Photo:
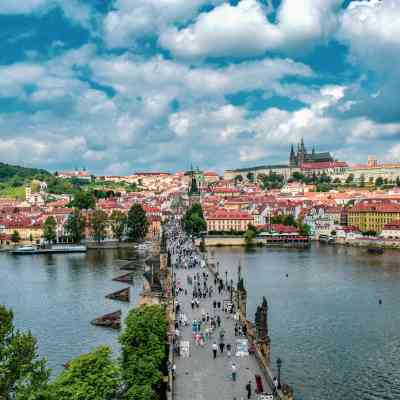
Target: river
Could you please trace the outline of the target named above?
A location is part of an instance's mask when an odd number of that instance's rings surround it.
[[[223,276],[228,271],[228,279],[236,278],[239,260],[243,268],[243,274],[248,292],[248,318],[254,320],[255,308],[264,295],[269,304],[269,324],[272,352],[271,358],[274,368],[276,357],[282,357],[282,379],[294,387],[296,400],[389,400],[400,399],[400,252],[386,251],[384,255],[370,255],[363,249],[324,245],[313,245],[310,250],[296,250],[259,248],[248,251],[242,248],[215,248],[209,250],[219,262],[219,269]]]
[[[62,365],[74,357],[87,352],[99,345],[109,345],[117,355],[118,351],[118,331],[92,326],[89,321],[100,315],[122,309],[124,317],[129,308],[136,304],[143,285],[142,273],[143,263],[142,258],[129,249],[90,251],[85,254],[32,255],[14,256],[8,253],[0,253],[0,303],[13,309],[16,327],[23,330],[30,330],[37,339],[40,356],[47,357],[49,367],[53,370],[53,376],[62,370]],[[120,271],[122,263],[118,260],[135,258],[138,269],[133,286],[111,281],[115,277],[129,271]],[[107,299],[103,296],[127,286],[131,286],[131,304]]]

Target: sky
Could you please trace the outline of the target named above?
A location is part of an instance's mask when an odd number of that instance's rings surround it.
[[[120,175],[145,170],[173,171],[186,169],[192,164],[203,169],[219,171],[232,168],[287,162],[290,147],[303,137],[310,150],[315,145],[317,151],[331,151],[335,158],[353,163],[366,161],[368,155],[374,155],[383,161],[400,161],[400,0],[82,0],[0,0],[0,162],[47,168],[51,171],[82,168],[98,174]]]

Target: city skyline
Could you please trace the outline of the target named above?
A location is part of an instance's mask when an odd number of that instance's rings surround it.
[[[400,17],[400,0],[376,1],[305,0],[302,5],[293,0],[272,1],[250,0],[233,1],[213,0],[119,0],[106,4],[101,1],[72,0],[67,3],[57,0],[28,0],[21,2],[7,0],[0,3],[2,47],[0,72],[0,157],[3,162],[46,168],[52,171],[84,166],[94,174],[125,175],[137,170],[186,170],[190,163],[221,172],[225,169],[286,162],[289,148],[303,137],[305,142],[319,151],[330,151],[335,158],[353,163],[365,162],[371,153],[384,162],[400,160],[400,111],[396,104],[400,81],[399,70],[393,67],[399,59],[400,49],[397,21]]]

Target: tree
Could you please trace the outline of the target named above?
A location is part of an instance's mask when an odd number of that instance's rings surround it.
[[[56,239],[56,228],[57,224],[55,219],[53,216],[49,216],[45,221],[43,227],[43,235],[45,239],[48,243],[53,243]]]
[[[345,182],[347,183],[345,184],[351,184],[354,180],[354,176],[353,174],[349,174],[348,177],[347,177]]]
[[[256,232],[255,229],[251,229],[254,228],[249,225],[248,229],[246,231],[243,236],[245,241],[246,246],[251,246],[253,245],[253,241],[256,236]]]
[[[126,327],[119,339],[122,354],[121,365],[123,380],[126,391],[124,394],[124,400],[158,400],[161,387],[163,372],[167,358],[165,341],[167,330],[167,322],[164,308],[154,305],[134,309],[128,313],[125,323]]]
[[[396,182],[396,186],[400,187],[400,177],[398,177],[400,176],[396,177],[396,181],[394,182]]]
[[[311,229],[309,225],[302,222],[299,222],[298,224],[299,234],[302,236],[309,236],[311,231]]]
[[[15,229],[12,233],[11,237],[11,241],[14,243],[19,243],[21,239],[19,232],[16,230]]]
[[[341,181],[338,177],[334,179],[333,183],[336,184],[341,184]]]
[[[119,366],[112,360],[111,351],[108,347],[102,346],[87,354],[81,356],[71,361],[67,369],[62,372],[57,378],[51,388],[52,393],[55,399],[60,400],[68,400],[72,399],[83,400],[110,400],[115,399],[121,385],[121,375]]]
[[[127,233],[129,240],[134,241],[139,241],[144,239],[148,231],[149,224],[147,220],[146,214],[141,205],[136,203],[132,205],[132,206],[128,213],[127,224]]]
[[[237,175],[236,175],[234,179],[235,181],[235,183],[242,182],[243,180],[243,176],[239,174]]]
[[[365,175],[363,174],[361,174],[360,178],[360,182],[359,186],[362,188],[365,187]]]
[[[194,235],[198,235],[207,230],[207,225],[203,215],[203,211],[200,204],[195,204],[187,210],[183,218],[182,222],[184,230],[189,234]]]
[[[111,228],[114,236],[120,243],[122,239],[126,229],[127,217],[124,213],[118,210],[113,210],[112,214],[111,215]]]
[[[50,373],[46,368],[44,359],[39,359],[37,352],[37,344],[35,339],[30,332],[23,333],[15,329],[13,323],[13,312],[0,305],[0,399],[9,400],[19,399],[24,400],[39,400],[46,390]]]
[[[72,206],[81,210],[83,209],[87,210],[88,209],[94,209],[96,204],[96,200],[94,194],[90,191],[80,190],[75,193],[74,198],[72,202]]]
[[[98,209],[94,211],[94,212],[91,219],[91,228],[94,239],[99,243],[103,240],[104,240],[106,236],[107,226],[107,214],[102,210]]]
[[[378,186],[382,186],[384,182],[382,177],[377,177],[379,178],[376,178],[375,182],[375,186],[380,187]]]
[[[84,218],[79,210],[74,210],[74,211],[68,218],[65,228],[66,234],[71,238],[74,243],[79,243],[82,239],[84,235],[84,231],[86,223]]]
[[[255,177],[253,172],[248,172],[246,176],[247,178],[250,182],[254,182]]]

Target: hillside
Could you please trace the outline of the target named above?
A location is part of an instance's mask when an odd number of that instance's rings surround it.
[[[29,168],[13,165],[6,164],[0,162],[0,195],[13,198],[24,198],[25,192],[24,186],[28,184],[35,179],[42,180],[47,180],[52,177],[51,173],[43,169]]]

